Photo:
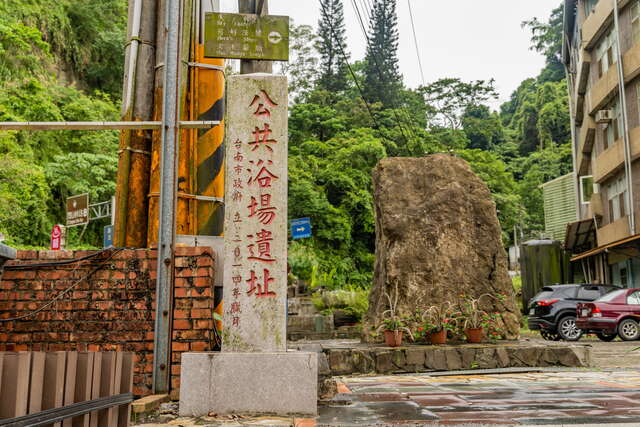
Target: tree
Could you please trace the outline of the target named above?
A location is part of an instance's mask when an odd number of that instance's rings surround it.
[[[572,162],[571,143],[558,146],[554,145],[533,153],[529,156],[521,159],[513,164],[516,176],[519,177],[518,191],[522,199],[526,214],[524,221],[525,229],[529,231],[539,231],[544,230],[544,211],[543,194],[540,185],[570,172],[572,168]]]
[[[315,49],[317,39],[312,27],[307,25],[291,25],[290,34],[290,58],[288,62],[282,63],[280,70],[281,74],[289,76],[289,90],[292,101],[305,95],[313,89],[313,84],[318,75],[318,61]]]
[[[340,92],[346,90],[348,86],[348,75],[347,77],[349,55],[347,51],[346,38],[346,31],[344,19],[344,12],[342,0],[320,0],[322,17],[319,21],[318,38],[316,45],[316,49],[320,55],[319,76],[317,83],[317,88],[331,93]]]
[[[522,26],[530,29],[532,45],[531,49],[541,53],[546,56],[546,66],[539,77],[540,82],[552,81],[556,82],[562,80],[565,76],[564,67],[561,60],[561,56],[563,37],[564,3],[552,11],[551,17],[548,22],[543,22],[534,17],[532,20],[522,22]]]
[[[384,108],[398,108],[398,93],[402,87],[402,78],[399,71],[398,48],[399,35],[397,25],[396,0],[375,0],[371,17],[371,32],[368,38],[368,45],[365,60],[365,70],[364,93],[366,100],[370,103],[380,102]]]
[[[527,155],[538,149],[542,149],[554,144],[563,144],[571,139],[568,99],[566,92],[566,82],[563,80],[559,82],[546,82],[541,84],[532,78],[522,83],[520,87],[512,96],[512,100],[502,106],[503,121],[507,126],[515,131],[515,136],[521,155]]]
[[[485,105],[471,105],[466,108],[461,119],[463,129],[469,141],[469,148],[473,149],[490,150],[494,150],[497,146],[505,141],[504,131],[499,117],[497,113],[492,113],[489,107]]]
[[[419,88],[418,91],[423,94],[425,101],[429,107],[429,119],[431,126],[447,127],[451,129],[460,129],[462,126],[462,114],[471,106],[477,106],[491,99],[497,98],[497,93],[494,87],[494,79],[488,81],[482,80],[473,81],[468,83],[456,78],[444,78]]]

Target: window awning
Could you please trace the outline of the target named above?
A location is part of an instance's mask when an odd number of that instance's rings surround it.
[[[564,245],[565,249],[573,253],[580,253],[591,249],[596,243],[596,225],[594,219],[588,219],[567,224],[567,228],[566,232]]]
[[[577,261],[597,255],[607,251],[616,248],[623,249],[620,247],[628,245],[632,243],[637,243],[640,239],[640,234],[636,234],[636,235],[619,240],[611,243],[588,251],[575,256],[571,260],[572,262]]]

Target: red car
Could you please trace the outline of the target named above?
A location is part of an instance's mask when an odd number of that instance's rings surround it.
[[[626,341],[638,340],[640,337],[640,289],[623,289],[613,291],[598,299],[593,302],[577,304],[577,314],[576,327],[588,333],[599,333],[604,335],[612,340],[617,336]]]

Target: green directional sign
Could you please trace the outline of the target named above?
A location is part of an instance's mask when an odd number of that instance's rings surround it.
[[[205,20],[205,57],[214,58],[246,59],[284,61],[289,61],[289,18],[285,16],[260,16],[252,14],[207,13]]]

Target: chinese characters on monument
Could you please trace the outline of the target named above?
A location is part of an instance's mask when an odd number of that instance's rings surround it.
[[[247,351],[270,352],[286,351],[287,224],[287,137],[288,133],[287,118],[288,98],[286,77],[258,74],[233,76],[228,81],[228,101],[226,161],[227,166],[225,223],[224,332],[223,352],[243,352]]]

